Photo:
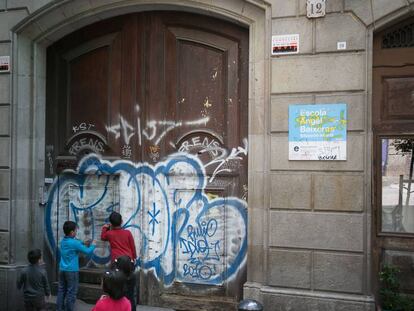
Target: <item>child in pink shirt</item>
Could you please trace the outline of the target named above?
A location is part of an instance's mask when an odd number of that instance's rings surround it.
[[[131,305],[128,299],[123,295],[125,294],[126,280],[124,273],[116,269],[117,270],[106,271],[103,276],[102,283],[103,291],[109,295],[103,295],[97,302],[95,306],[91,311],[110,311],[114,310],[119,311],[131,311]]]

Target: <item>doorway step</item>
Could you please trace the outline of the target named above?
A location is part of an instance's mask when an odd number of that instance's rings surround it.
[[[100,298],[103,293],[101,284],[101,280],[104,270],[100,269],[87,269],[84,268],[80,270],[79,277],[79,282],[78,299],[90,304],[95,304],[98,299]]]
[[[230,297],[216,296],[186,296],[174,294],[162,294],[160,298],[163,306],[167,306],[174,309],[178,311],[192,311],[196,310],[205,311],[210,311],[237,310],[237,303],[234,299]]]
[[[103,293],[101,283],[101,277],[104,271],[105,270],[99,269],[84,269],[82,268],[79,273],[79,285],[77,299],[83,301],[86,303],[94,305],[99,298],[100,298]],[[57,295],[58,285],[58,281],[52,283],[52,291],[53,295]]]

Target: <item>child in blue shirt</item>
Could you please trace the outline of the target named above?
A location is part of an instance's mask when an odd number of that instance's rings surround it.
[[[76,223],[72,221],[66,221],[63,226],[65,237],[61,240],[60,247],[59,281],[58,287],[57,302],[57,311],[73,311],[76,300],[79,281],[79,252],[82,252],[86,254],[92,254],[96,246],[92,245],[88,247],[84,245],[81,241],[75,239],[77,227]]]

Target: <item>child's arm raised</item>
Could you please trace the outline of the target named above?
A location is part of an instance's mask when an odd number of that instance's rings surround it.
[[[84,245],[81,241],[75,240],[76,242],[76,247],[75,245],[76,250],[77,250],[86,254],[92,254],[94,250],[96,247],[95,245],[91,245],[88,247]]]
[[[108,241],[108,234],[107,234],[110,229],[110,225],[108,224],[104,224],[106,225],[103,225],[101,232],[101,240],[106,241]]]

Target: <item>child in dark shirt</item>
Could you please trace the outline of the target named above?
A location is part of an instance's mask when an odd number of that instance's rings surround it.
[[[136,295],[135,290],[136,292],[136,286],[137,282],[135,272],[134,274],[135,268],[134,261],[131,260],[128,256],[124,255],[117,258],[114,263],[114,268],[119,270],[124,273],[126,280],[126,296],[131,303],[131,310],[134,311],[136,310],[136,301],[135,299]]]
[[[50,298],[50,289],[45,270],[40,266],[41,254],[41,249],[35,249],[30,251],[29,250],[27,257],[30,264],[25,268],[20,276],[17,285],[19,290],[23,288],[24,296],[24,302],[26,311],[36,311],[45,310],[45,296]]]
[[[102,228],[101,235],[101,239],[105,241],[109,241],[111,252],[111,258],[112,266],[116,266],[116,262],[118,258],[123,257],[122,262],[126,259],[132,269],[127,276],[128,280],[127,285],[127,297],[130,301],[132,311],[136,311],[136,280],[134,272],[135,267],[136,253],[135,243],[131,232],[122,228],[122,217],[119,213],[114,211],[111,214],[109,218],[110,224],[105,224]]]

